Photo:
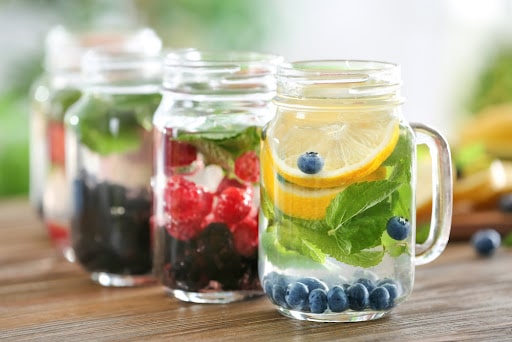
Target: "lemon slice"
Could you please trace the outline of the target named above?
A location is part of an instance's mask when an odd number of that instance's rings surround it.
[[[281,114],[267,132],[270,155],[279,175],[287,181],[296,185],[309,188],[327,188],[338,187],[352,183],[374,172],[391,153],[394,149],[399,137],[399,128],[398,119],[389,113],[375,115],[364,120],[357,119],[359,114],[355,113],[349,115],[336,112],[319,112],[305,116],[300,112],[281,113]],[[325,163],[321,171],[315,174],[305,174],[297,166],[298,157],[307,152],[316,152],[322,157]]]
[[[310,220],[316,220],[321,219],[325,216],[327,208],[336,195],[345,189],[346,186],[327,188],[314,189],[300,186],[278,179],[268,145],[264,145],[261,152],[262,168],[262,172],[261,177],[263,186],[269,198],[280,211],[289,216]],[[383,179],[386,177],[387,171],[385,167],[380,167],[374,172],[360,180],[363,181],[369,181]]]

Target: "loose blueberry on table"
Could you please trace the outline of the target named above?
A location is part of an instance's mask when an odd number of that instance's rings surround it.
[[[492,229],[487,229],[485,230],[481,230],[475,233],[471,238],[471,242],[477,253],[482,256],[490,256],[495,253],[496,250],[500,247],[501,243],[501,236],[496,230]]]

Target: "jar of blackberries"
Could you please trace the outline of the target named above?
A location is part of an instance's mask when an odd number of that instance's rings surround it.
[[[69,237],[69,222],[71,211],[69,193],[66,180],[64,118],[65,113],[80,97],[82,93],[83,81],[81,73],[81,59],[89,49],[112,44],[122,44],[128,46],[137,46],[160,45],[160,38],[150,29],[116,29],[89,31],[73,31],[62,26],[56,26],[48,32],[45,43],[44,73],[34,83],[31,90],[30,147],[30,197],[32,205],[39,213],[54,244],[67,260],[71,261],[75,260]]]
[[[150,183],[152,172],[152,117],[160,101],[161,66],[160,43],[134,49],[123,45],[106,47],[88,52],[81,63],[85,86],[81,98],[66,114],[66,153],[68,179],[72,192],[71,240],[78,263],[91,273],[91,279],[104,286],[135,286],[154,282],[155,278],[151,276],[152,256],[150,238],[150,218],[152,199]]]
[[[163,99],[154,117],[155,171],[153,180],[155,245],[154,270],[170,295],[184,301],[203,303],[225,303],[242,300],[262,294],[257,270],[259,189],[259,141],[262,128],[273,115],[271,100],[275,91],[275,69],[281,58],[277,56],[250,52],[216,52],[187,49],[172,52],[167,55],[164,64]]]

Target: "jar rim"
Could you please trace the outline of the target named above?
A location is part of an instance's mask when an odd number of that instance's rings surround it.
[[[193,48],[186,48],[182,49],[169,50],[164,60],[164,67],[176,67],[174,66],[184,67],[221,67],[225,66],[228,67],[236,68],[241,64],[264,64],[277,65],[282,62],[283,58],[279,55],[254,51],[234,50],[228,50],[224,51],[220,50],[204,50]]]
[[[388,62],[367,60],[332,59],[326,60],[307,60],[283,63],[279,65],[277,72],[277,78],[283,78],[292,79],[299,82],[312,83],[310,82],[320,83],[324,82],[335,83],[366,83],[372,80],[377,80],[389,84],[398,84],[401,82],[400,75],[400,68],[398,64]]]

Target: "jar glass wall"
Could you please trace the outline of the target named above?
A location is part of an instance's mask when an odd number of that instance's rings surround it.
[[[75,261],[69,238],[70,199],[66,181],[65,160],[65,139],[63,119],[66,112],[81,96],[83,83],[80,70],[81,58],[91,48],[116,44],[121,44],[128,47],[141,46],[152,46],[160,48],[161,42],[152,30],[146,29],[120,31],[72,32],[63,27],[57,26],[49,32],[46,39],[44,74],[32,87],[32,109],[30,123],[30,196],[32,205],[41,215],[52,241],[69,261]]]
[[[155,208],[154,214],[155,236],[154,270],[169,294],[181,300],[203,303],[224,303],[241,300],[262,294],[257,272],[259,185],[259,139],[262,128],[273,115],[271,100],[275,91],[275,68],[281,59],[277,56],[246,52],[214,52],[191,50],[172,51],[166,58],[163,86],[163,100],[154,118],[155,172],[153,181]]]
[[[71,191],[72,213],[70,222],[72,245],[78,262],[88,271],[95,282],[105,286],[134,286],[155,282],[151,275],[152,265],[150,218],[152,207],[151,185],[153,145],[152,140],[152,117],[161,99],[159,88],[161,83],[161,58],[159,49],[128,49],[120,45],[88,52],[83,61],[84,88],[82,98],[66,113],[66,170]]]

